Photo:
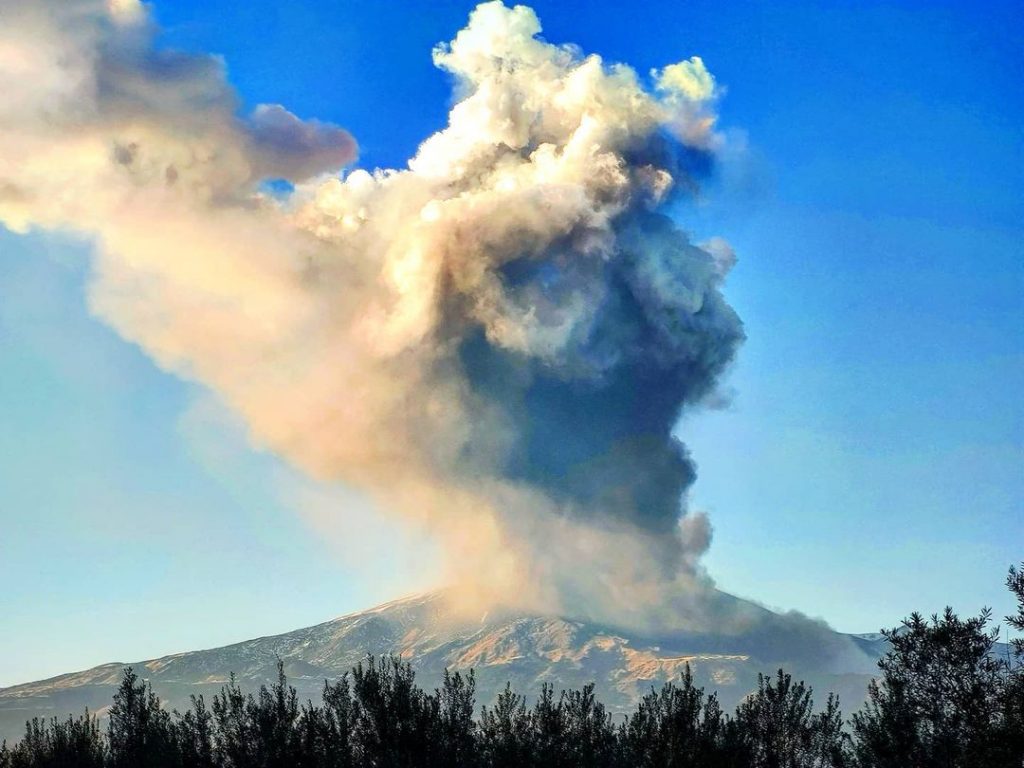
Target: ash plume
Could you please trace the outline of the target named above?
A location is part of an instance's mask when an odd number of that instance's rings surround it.
[[[264,105],[243,117],[218,59],[159,49],[148,10],[133,0],[0,0],[0,85],[0,222],[12,230],[57,229],[82,233],[95,245],[91,309],[170,372],[201,382],[244,419],[253,439],[318,479],[344,482],[371,494],[385,509],[425,523],[447,546],[453,578],[482,600],[514,600],[639,621],[647,607],[701,617],[698,594],[708,583],[697,560],[710,541],[709,523],[684,505],[696,468],[672,430],[682,412],[710,395],[743,338],[741,323],[720,292],[733,255],[724,241],[695,245],[664,210],[676,196],[694,195],[715,163],[715,82],[697,56],[647,74],[543,41],[532,9],[493,2],[479,6],[452,42],[434,49],[434,63],[454,78],[457,97],[445,128],[426,139],[404,169],[342,171],[356,160],[356,142],[340,128],[296,117],[279,105]],[[291,180],[295,190],[286,196],[267,194],[264,181]]]

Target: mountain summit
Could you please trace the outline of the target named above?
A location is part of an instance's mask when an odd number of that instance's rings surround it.
[[[478,704],[489,703],[509,681],[516,690],[531,695],[546,681],[559,690],[595,682],[598,695],[613,712],[631,707],[641,695],[680,675],[688,663],[698,684],[718,692],[724,707],[730,708],[756,685],[757,674],[782,666],[813,685],[817,698],[823,699],[827,691],[837,691],[848,705],[859,705],[885,641],[873,636],[844,635],[798,615],[781,615],[719,592],[719,599],[734,602],[752,618],[746,631],[728,634],[683,632],[652,637],[565,617],[510,611],[493,611],[471,617],[454,610],[442,591],[397,600],[310,627],[213,649],[187,652],[132,664],[169,707],[183,709],[193,693],[211,697],[234,674],[244,689],[274,680],[278,658],[302,699],[318,699],[325,679],[336,679],[369,654],[398,654],[411,663],[423,688],[437,686],[445,668],[476,671]],[[0,689],[0,738],[20,738],[26,719],[79,713],[85,708],[103,715],[119,682],[124,663],[114,662],[83,671]]]

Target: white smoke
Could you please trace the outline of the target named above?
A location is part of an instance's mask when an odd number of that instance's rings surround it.
[[[633,69],[545,42],[532,9],[493,2],[479,6],[452,42],[434,50],[435,64],[455,77],[458,97],[445,129],[426,139],[406,169],[340,172],[356,158],[354,140],[337,127],[299,119],[278,105],[265,105],[243,118],[219,60],[158,49],[147,10],[134,0],[0,0],[0,222],[18,232],[33,227],[78,231],[96,243],[91,308],[167,370],[203,383],[244,418],[252,437],[316,478],[345,482],[375,497],[384,507],[428,525],[446,544],[453,575],[469,592],[617,617],[661,603],[667,586],[705,584],[696,560],[710,541],[705,517],[685,512],[685,493],[695,473],[686,452],[670,433],[681,409],[708,396],[742,338],[741,324],[720,295],[721,282],[735,258],[723,240],[698,248],[659,210],[675,195],[694,193],[721,140],[714,131],[715,82],[698,57],[652,72],[648,87]],[[277,177],[296,183],[284,198],[263,193],[261,183]]]

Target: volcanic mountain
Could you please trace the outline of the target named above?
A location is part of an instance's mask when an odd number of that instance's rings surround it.
[[[885,641],[877,635],[845,635],[798,615],[781,615],[719,592],[718,597],[753,617],[745,631],[729,633],[678,632],[647,636],[572,618],[499,610],[471,616],[453,611],[443,591],[401,599],[303,629],[208,650],[194,651],[131,663],[170,708],[185,709],[191,694],[205,694],[208,699],[234,674],[243,688],[254,688],[275,679],[278,658],[302,699],[318,699],[325,679],[335,679],[368,655],[399,654],[413,665],[419,684],[429,690],[438,684],[444,669],[476,671],[478,705],[489,703],[507,683],[530,696],[546,681],[559,690],[595,682],[598,695],[614,713],[628,708],[653,687],[679,676],[688,664],[698,684],[717,692],[727,711],[755,686],[758,672],[770,673],[781,666],[815,687],[816,699],[823,700],[828,690],[838,692],[847,709],[859,705]],[[0,689],[0,738],[18,739],[28,718],[58,716],[90,710],[103,717],[126,663],[114,662],[83,671]]]

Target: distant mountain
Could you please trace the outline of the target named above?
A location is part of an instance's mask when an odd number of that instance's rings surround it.
[[[885,641],[877,635],[843,635],[806,619],[784,617],[719,592],[721,600],[733,601],[755,618],[747,631],[738,634],[680,633],[648,637],[574,619],[505,611],[467,618],[454,614],[441,592],[391,602],[308,628],[213,649],[182,653],[132,664],[170,707],[184,709],[191,694],[204,693],[208,699],[234,674],[244,688],[274,680],[278,657],[301,698],[318,699],[324,679],[335,679],[369,654],[400,654],[412,664],[421,685],[429,690],[438,684],[444,669],[475,669],[479,704],[489,703],[508,681],[520,692],[533,694],[545,680],[560,690],[595,682],[599,696],[614,712],[627,709],[652,687],[679,676],[688,663],[700,685],[718,691],[724,707],[731,708],[756,685],[757,672],[771,672],[781,666],[814,686],[816,699],[823,700],[828,690],[839,693],[847,710],[859,705]],[[126,664],[117,662],[44,680],[0,689],[0,738],[19,739],[26,719],[81,712],[85,707],[103,716]]]

